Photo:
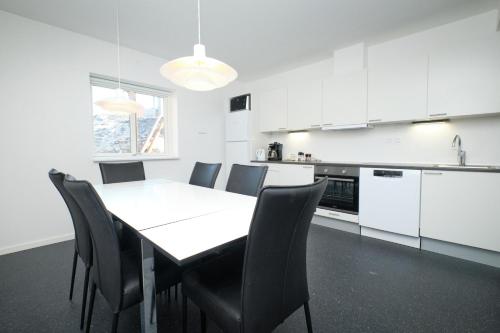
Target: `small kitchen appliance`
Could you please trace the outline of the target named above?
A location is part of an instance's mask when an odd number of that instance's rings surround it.
[[[256,152],[256,159],[259,161],[265,161],[266,159],[266,154],[265,149],[257,149]]]
[[[281,161],[282,159],[282,149],[283,145],[277,142],[276,142],[269,144],[268,151],[268,160],[273,161]]]

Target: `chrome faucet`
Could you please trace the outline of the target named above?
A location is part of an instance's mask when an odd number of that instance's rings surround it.
[[[457,134],[454,138],[452,143],[452,147],[457,147],[457,160],[459,165],[461,166],[465,166],[466,158],[466,153],[463,149],[462,151],[462,142],[461,137]]]

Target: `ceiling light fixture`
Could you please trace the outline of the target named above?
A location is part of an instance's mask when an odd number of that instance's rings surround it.
[[[119,14],[119,0],[116,0],[116,23],[117,45],[117,55],[118,77],[118,88],[114,92],[114,96],[97,101],[95,104],[99,106],[105,110],[114,112],[135,113],[139,115],[143,114],[144,110],[143,106],[135,101],[130,99],[128,94],[125,90],[121,89],[121,72],[120,49],[120,37]]]
[[[235,69],[228,65],[218,60],[206,56],[205,46],[201,42],[200,0],[197,1],[198,9],[198,43],[194,45],[194,55],[175,59],[164,64],[160,69],[160,73],[175,84],[191,90],[200,91],[208,91],[225,86],[236,79],[238,75]]]

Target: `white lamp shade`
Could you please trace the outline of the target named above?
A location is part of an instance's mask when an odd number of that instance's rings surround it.
[[[140,104],[135,101],[129,99],[127,93],[121,89],[116,89],[115,96],[97,101],[95,104],[105,110],[115,112],[134,113],[140,116],[144,113],[144,107]]]
[[[161,67],[160,72],[162,75],[174,83],[191,90],[200,91],[207,91],[222,87],[235,80],[239,74],[230,66],[218,60],[211,58],[205,56],[205,50],[204,46],[200,44],[196,44],[194,48],[194,56],[178,58],[166,63]]]

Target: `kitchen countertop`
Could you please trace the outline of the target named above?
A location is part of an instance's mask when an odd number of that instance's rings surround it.
[[[500,173],[500,166],[471,165],[461,166],[449,164],[402,163],[367,162],[342,162],[320,161],[299,162],[295,161],[264,161],[252,160],[253,163],[275,163],[280,164],[303,165],[322,165],[345,166],[355,166],[362,167],[381,168],[404,169],[433,170],[452,171],[484,172]]]

